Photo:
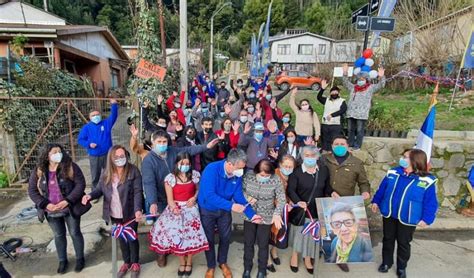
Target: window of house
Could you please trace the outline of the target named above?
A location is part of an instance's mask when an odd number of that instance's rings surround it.
[[[115,69],[111,69],[111,89],[115,89],[119,88],[120,84],[119,83],[119,70]]]
[[[313,45],[309,44],[302,44],[298,45],[298,54],[303,55],[311,55],[313,51]]]
[[[336,46],[336,54],[339,55],[346,55],[346,45],[340,45]]]
[[[318,53],[321,55],[325,55],[326,53],[326,44],[319,44],[319,49]]]
[[[277,54],[280,55],[290,55],[290,49],[291,45],[289,44],[279,44],[277,50]]]
[[[64,69],[69,72],[75,74],[76,74],[76,70],[75,63],[73,61],[67,60],[65,58],[64,63]]]

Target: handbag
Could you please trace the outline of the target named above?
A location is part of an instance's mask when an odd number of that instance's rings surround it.
[[[305,210],[301,208],[293,208],[289,214],[289,222],[293,225],[297,226],[301,226],[304,225],[305,219]],[[306,202],[308,207],[310,206],[309,205],[312,200],[312,196],[314,195],[317,184],[319,172],[318,170],[315,175],[314,184],[311,193],[307,202]]]
[[[89,211],[92,207],[91,203],[89,202],[85,205],[84,206],[80,200],[79,202],[75,204],[71,207],[70,212],[73,217],[77,219]],[[85,195],[84,193],[83,196]],[[82,197],[81,198],[82,200]]]
[[[271,244],[279,249],[286,249],[288,246],[288,236],[284,237],[283,241],[279,241],[278,238],[280,238],[286,232],[284,227],[282,227],[279,229],[276,228],[274,224],[273,223],[271,227],[270,242]]]

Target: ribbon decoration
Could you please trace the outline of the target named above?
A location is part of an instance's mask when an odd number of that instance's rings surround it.
[[[304,226],[302,231],[300,232],[304,235],[308,234],[309,233],[312,237],[314,241],[319,241],[320,239],[319,230],[320,232],[320,225],[319,221],[313,219],[311,214],[308,209],[306,212],[310,219],[310,222],[306,223]]]
[[[439,82],[441,84],[447,86],[451,86],[453,85],[462,89],[464,89],[464,84],[472,80],[472,79],[461,80],[461,77],[458,81],[454,78],[446,77],[439,77],[435,76],[423,75],[419,74],[419,73],[403,70],[386,79],[387,82],[392,80],[396,78],[396,77],[415,78],[419,78],[431,83],[435,84]]]
[[[280,242],[280,243],[284,241],[287,235],[288,229],[288,221],[289,209],[291,208],[298,207],[300,206],[296,205],[285,204],[284,208],[283,209],[283,214],[282,221],[283,223],[282,228],[284,229],[284,233],[276,239]]]
[[[121,238],[125,240],[126,242],[129,240],[133,241],[137,240],[137,236],[138,237],[136,232],[133,228],[129,226],[130,224],[137,220],[137,218],[135,218],[123,224],[115,224],[112,228],[111,232],[111,236],[115,238],[116,239]],[[155,217],[159,215],[157,214],[146,214],[148,215],[143,215],[143,217]]]
[[[137,238],[137,234],[133,228],[132,227],[121,224],[117,224],[112,228],[111,235],[116,239],[120,237],[126,241],[127,242],[128,240],[135,241]]]

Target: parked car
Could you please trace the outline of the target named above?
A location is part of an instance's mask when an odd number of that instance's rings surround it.
[[[301,88],[310,88],[311,90],[318,91],[320,88],[321,78],[311,76],[311,75],[304,71],[297,71],[291,70],[289,71],[282,71],[276,78],[276,83],[277,87],[281,90],[285,90],[292,86],[295,86]]]

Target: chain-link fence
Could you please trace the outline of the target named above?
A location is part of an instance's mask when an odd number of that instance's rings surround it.
[[[12,156],[8,158],[14,165],[15,173],[11,173],[11,181],[23,183],[27,179],[37,163],[42,148],[48,143],[58,143],[62,145],[73,159],[83,170],[87,180],[90,181],[89,168],[89,163],[86,149],[78,144],[78,137],[80,129],[89,121],[89,113],[94,110],[100,111],[104,120],[110,113],[110,99],[88,98],[18,97],[0,98],[0,118],[4,134],[12,139],[2,143],[2,148],[8,148]],[[124,99],[119,99],[119,115],[112,131],[114,144],[121,144],[128,147],[130,136],[126,120],[130,114],[126,107]]]

